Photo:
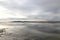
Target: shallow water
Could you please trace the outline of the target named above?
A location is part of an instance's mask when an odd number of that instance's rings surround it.
[[[60,23],[0,23],[0,25],[5,26],[3,27],[9,26],[7,28],[9,29],[6,29],[6,34],[2,35],[1,34],[0,40],[60,40]],[[11,29],[11,27],[12,27],[12,28]]]

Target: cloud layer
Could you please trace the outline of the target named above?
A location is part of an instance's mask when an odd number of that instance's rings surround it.
[[[16,16],[21,15],[25,17],[32,16],[32,17],[35,16],[36,18],[40,18],[48,20],[56,19],[56,16],[59,20],[60,16],[60,0],[1,0],[0,2],[0,6],[3,6],[7,9],[11,11],[13,11],[13,13],[9,13],[15,15]]]

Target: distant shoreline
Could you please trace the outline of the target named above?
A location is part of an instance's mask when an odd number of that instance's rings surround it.
[[[60,21],[10,21],[13,23],[19,23],[17,22],[22,23],[60,23]]]

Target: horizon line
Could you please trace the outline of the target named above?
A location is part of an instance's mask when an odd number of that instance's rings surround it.
[[[60,21],[9,21],[13,23],[13,22],[16,23],[60,23]]]

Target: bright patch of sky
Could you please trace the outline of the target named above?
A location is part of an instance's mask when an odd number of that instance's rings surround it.
[[[13,12],[2,6],[0,6],[0,19],[9,18],[24,18],[26,17],[15,12]]]

